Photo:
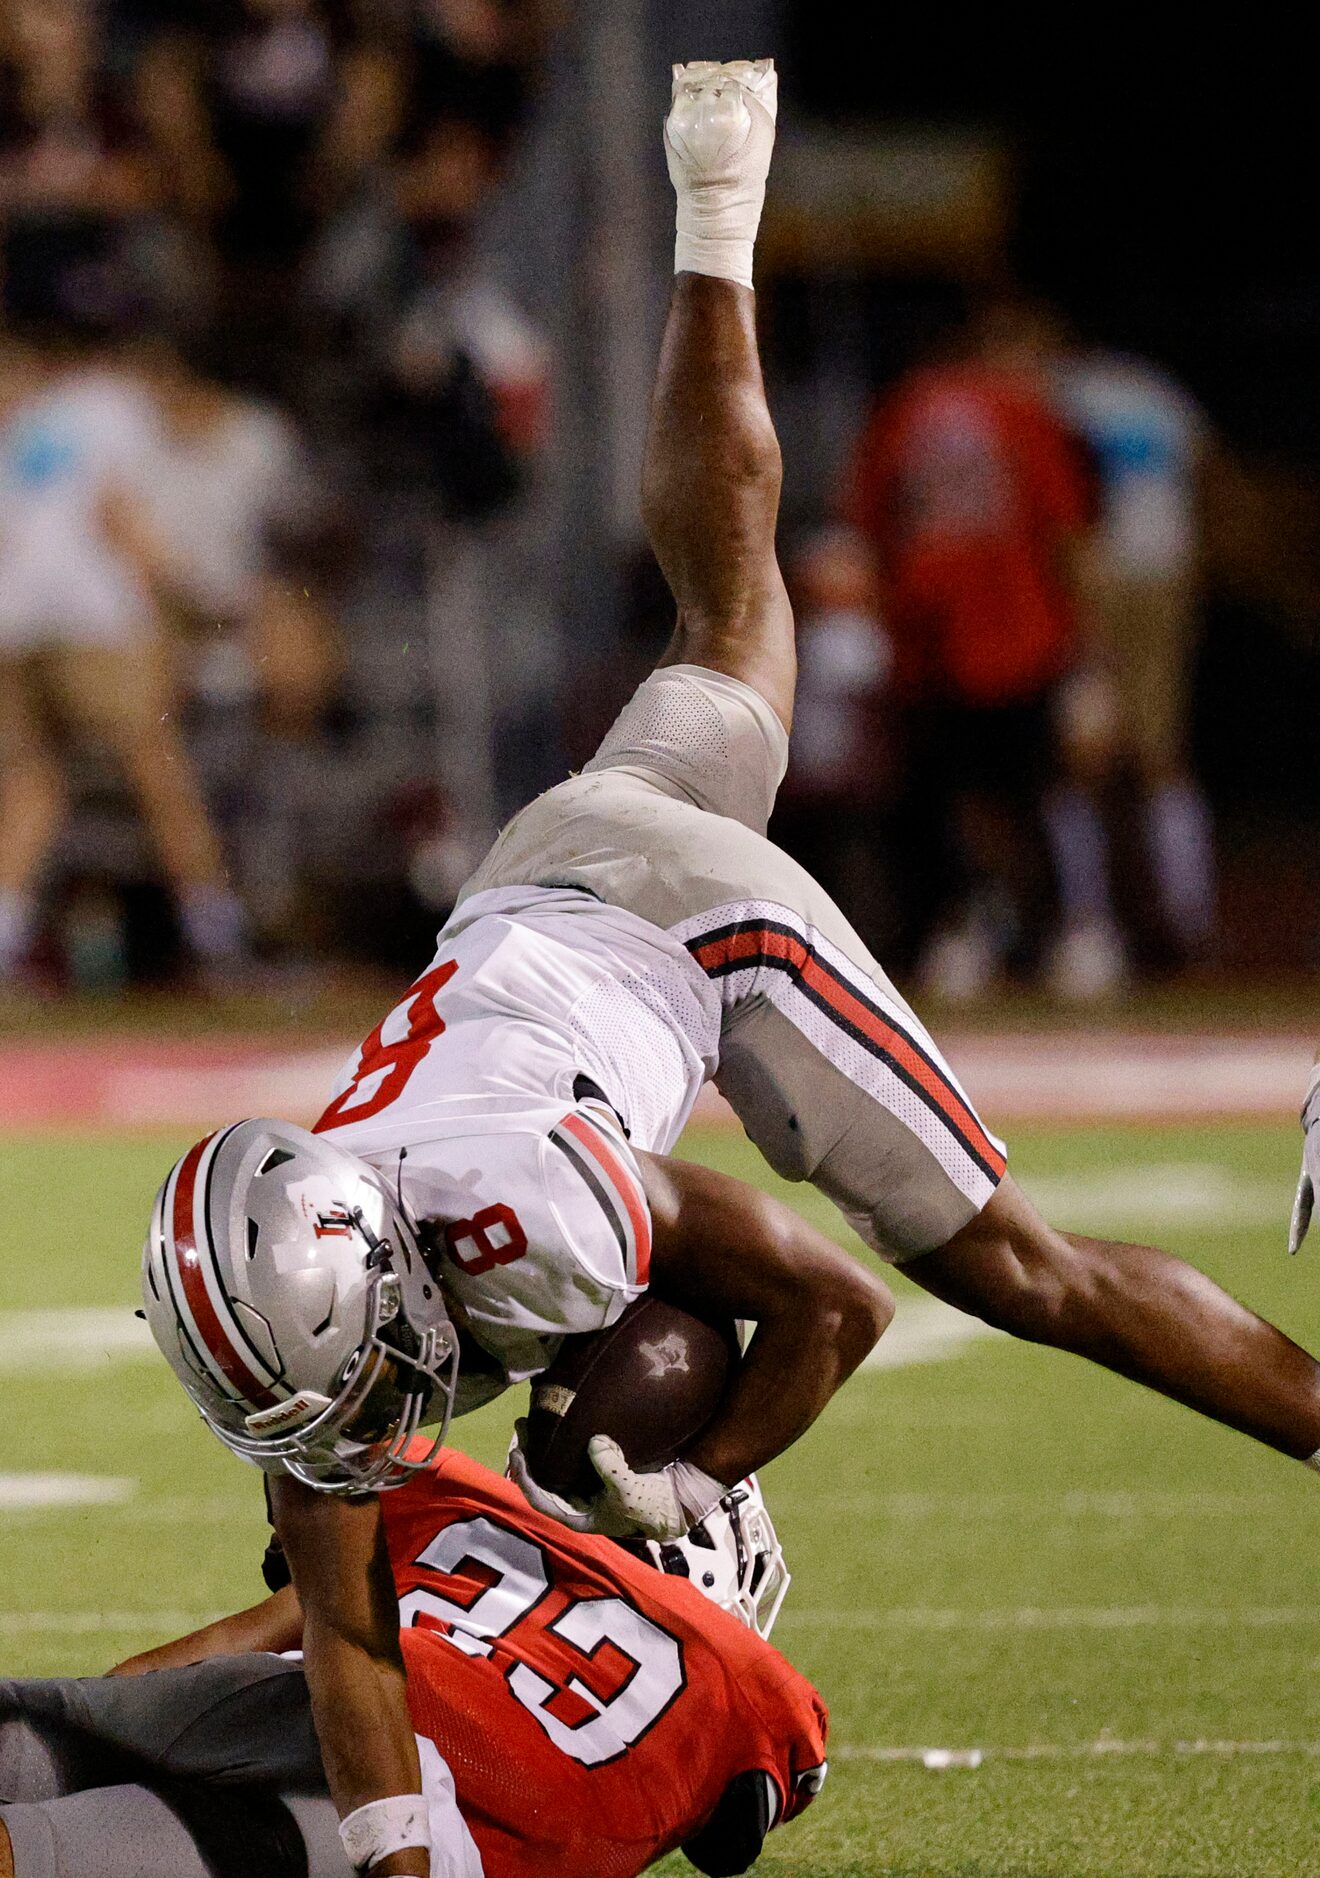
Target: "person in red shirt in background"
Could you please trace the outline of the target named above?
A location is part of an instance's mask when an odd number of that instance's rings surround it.
[[[1086,459],[1049,407],[1035,316],[1006,302],[984,310],[940,357],[907,373],[878,404],[856,447],[847,482],[845,516],[867,541],[874,557],[878,604],[894,649],[894,691],[909,711],[909,836],[919,857],[910,884],[927,902],[914,908],[918,924],[930,933],[918,971],[930,993],[948,998],[972,997],[1006,964],[1034,960],[1050,914],[1051,883],[1042,806],[1056,762],[1056,693],[1077,659],[1082,615],[1082,551],[1094,506]]]

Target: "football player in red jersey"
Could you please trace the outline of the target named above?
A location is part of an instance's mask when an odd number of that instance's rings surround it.
[[[744,1483],[697,1533],[650,1562],[601,1537],[575,1534],[531,1510],[516,1487],[460,1454],[422,1444],[429,1464],[382,1501],[385,1540],[400,1611],[411,1720],[418,1739],[436,1878],[631,1878],[678,1845],[706,1873],[742,1871],[755,1860],[768,1829],[796,1816],[819,1789],[825,1773],[826,1709],[812,1686],[764,1641],[788,1578],[755,1482]],[[301,1647],[302,1611],[275,1546],[267,1560],[267,1582],[280,1585],[262,1604],[126,1663],[108,1680],[0,1684],[0,1871],[22,1878],[202,1878],[202,1873],[350,1878],[319,1760],[302,1666],[273,1654]]]

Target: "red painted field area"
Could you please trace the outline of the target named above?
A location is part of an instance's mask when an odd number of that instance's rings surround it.
[[[1304,1087],[1315,1039],[1301,1033],[1054,1032],[947,1035],[940,1040],[953,1067],[991,1125],[1020,1121],[1074,1123],[1108,1120],[1166,1122],[1209,1117],[1292,1118]],[[0,1043],[0,1130],[58,1128],[201,1129],[242,1114],[267,1113],[308,1122],[320,1112],[351,1041],[275,1046],[251,1039],[104,1038]],[[713,1089],[705,1091],[698,1119],[737,1125]]]

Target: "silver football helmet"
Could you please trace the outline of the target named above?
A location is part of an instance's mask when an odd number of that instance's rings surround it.
[[[755,1474],[728,1491],[713,1510],[679,1541],[638,1541],[635,1549],[659,1569],[670,1574],[687,1578],[716,1604],[767,1640],[789,1589],[791,1575]]]
[[[174,1166],[157,1197],[143,1258],[144,1311],[155,1340],[210,1428],[231,1450],[269,1472],[284,1471],[316,1489],[338,1493],[385,1490],[426,1466],[444,1441],[457,1381],[458,1341],[437,1282],[425,1262],[414,1231],[378,1173],[358,1157],[292,1124],[256,1118],[240,1122],[199,1142]],[[434,1441],[407,1452],[423,1422],[440,1424]]]

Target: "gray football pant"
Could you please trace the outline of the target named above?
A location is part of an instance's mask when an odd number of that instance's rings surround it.
[[[326,1785],[301,1667],[271,1656],[248,1655],[135,1677],[0,1682],[0,1817],[11,1836],[16,1878],[352,1878]]]

